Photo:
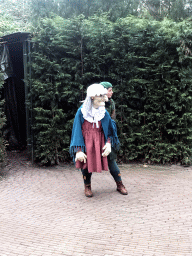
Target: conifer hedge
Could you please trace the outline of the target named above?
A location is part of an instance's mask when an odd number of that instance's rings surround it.
[[[191,149],[192,135],[191,131],[192,123],[192,109],[191,105],[192,93],[192,56],[190,51],[192,36],[192,29],[189,20],[178,23],[165,19],[161,22],[142,19],[131,16],[118,20],[114,23],[110,22],[105,14],[100,16],[94,16],[86,19],[82,16],[66,20],[58,16],[42,19],[38,29],[34,31],[33,58],[33,76],[31,93],[33,100],[35,147],[35,158],[43,164],[55,164],[70,159],[68,153],[73,120],[77,110],[85,96],[87,86],[95,82],[108,81],[114,85],[114,99],[116,103],[118,132],[121,143],[121,148],[118,158],[125,162],[142,159],[156,163],[180,162],[186,163],[191,155]]]

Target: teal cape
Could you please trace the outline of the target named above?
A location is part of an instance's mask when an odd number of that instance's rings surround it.
[[[82,105],[78,110],[75,117],[73,125],[71,140],[70,147],[70,154],[74,161],[74,159],[77,151],[78,152],[80,150],[85,153],[86,153],[86,148],[82,132],[82,123],[83,125],[85,118],[84,120],[83,115],[81,111]],[[101,123],[104,133],[105,143],[107,142],[108,138],[110,138],[112,149],[113,147],[116,151],[119,150],[120,144],[117,134],[117,130],[115,121],[111,119],[111,118],[107,110],[105,110],[105,115],[103,119],[101,119]]]

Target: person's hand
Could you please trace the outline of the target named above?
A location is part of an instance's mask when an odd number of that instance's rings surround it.
[[[102,154],[103,158],[104,157],[108,156],[111,152],[111,143],[109,143],[107,142],[103,148],[104,152]]]
[[[80,151],[76,153],[75,162],[79,160],[81,162],[87,163],[86,162],[87,156],[85,156],[87,155],[82,152]]]

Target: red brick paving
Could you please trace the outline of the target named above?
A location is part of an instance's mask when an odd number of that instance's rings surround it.
[[[84,196],[82,176],[72,165],[68,165],[51,168],[40,168],[32,165],[25,159],[15,154],[2,173],[4,175],[0,181],[0,256],[87,256],[116,256],[120,255],[133,256],[165,256],[192,256],[192,168],[186,168],[178,166],[150,166],[145,168],[141,165],[124,165],[120,166],[123,182],[128,190],[129,196],[120,195],[116,190],[116,185],[109,173],[93,174],[92,178],[93,198],[88,198]]]

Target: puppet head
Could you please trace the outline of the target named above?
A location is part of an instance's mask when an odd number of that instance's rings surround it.
[[[87,89],[87,94],[86,98],[84,102],[81,110],[84,118],[85,119],[90,122],[95,123],[97,128],[99,127],[98,125],[98,121],[100,121],[105,115],[105,101],[108,100],[107,95],[107,90],[100,84],[91,84]]]
[[[108,99],[106,96],[107,94],[107,90],[100,84],[94,84],[90,85],[87,89],[87,98],[90,98],[91,100],[92,106],[97,109],[100,107],[104,107],[105,105],[105,101],[109,100]]]

